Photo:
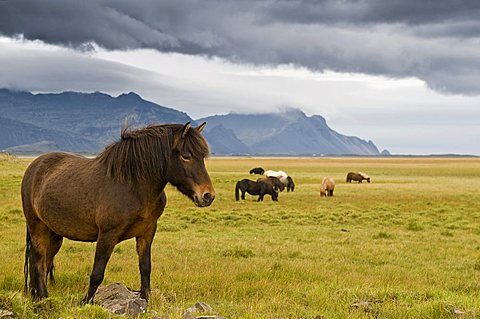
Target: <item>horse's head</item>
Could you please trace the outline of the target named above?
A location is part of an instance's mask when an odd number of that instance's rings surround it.
[[[326,197],[326,191],[323,187],[321,188],[320,189],[320,196],[322,197]]]
[[[285,188],[285,184],[281,182],[279,178],[275,177],[269,177],[273,182],[276,187],[277,187],[279,191],[283,191]]]
[[[205,159],[209,153],[208,145],[202,135],[200,134],[206,123],[204,123],[193,129],[188,122],[175,132],[173,138],[173,146],[169,161],[170,165],[167,175],[167,180],[181,192],[190,198],[197,206],[202,207],[209,206],[213,201],[215,197],[215,191],[205,166]]]

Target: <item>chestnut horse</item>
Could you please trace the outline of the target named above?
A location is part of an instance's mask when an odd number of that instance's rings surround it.
[[[325,196],[325,197],[329,196],[333,196],[333,194],[335,187],[335,182],[333,178],[329,177],[325,177],[322,182],[320,189],[320,195],[321,197]]]
[[[150,293],[151,247],[156,231],[157,221],[166,206],[165,185],[170,183],[187,196],[199,207],[209,206],[215,198],[215,192],[203,160],[209,153],[208,145],[200,133],[206,124],[193,129],[189,124],[177,124],[153,125],[137,130],[122,129],[121,140],[108,146],[94,159],[71,154],[56,152],[43,155],[34,160],[26,170],[21,187],[23,208],[27,226],[25,262],[25,290],[30,275],[29,289],[33,299],[47,298],[47,273],[53,281],[54,257],[60,249],[64,237],[76,241],[97,242],[93,267],[87,292],[82,303],[92,303],[97,288],[103,280],[106,266],[116,244],[127,239],[136,238],[136,249],[138,254],[141,283],[140,295],[147,300]]]

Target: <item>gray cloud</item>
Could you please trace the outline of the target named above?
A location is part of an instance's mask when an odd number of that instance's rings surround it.
[[[41,92],[80,91],[90,92],[95,91],[103,91],[115,94],[123,93],[127,90],[156,90],[163,89],[172,90],[174,89],[160,83],[160,79],[158,74],[139,68],[132,67],[124,64],[104,60],[70,51],[65,49],[57,50],[37,48],[20,48],[16,46],[0,44],[0,64],[2,68],[0,75],[0,87],[5,88]]]
[[[176,52],[195,55],[216,56],[235,62],[272,65],[293,64],[315,70],[332,70],[340,72],[353,72],[398,77],[416,77],[426,81],[430,88],[445,93],[480,95],[480,63],[477,57],[480,50],[480,3],[476,1],[399,0],[395,1],[372,0],[348,1],[327,0],[323,1],[222,1],[218,0],[156,1],[151,0],[133,1],[119,0],[91,1],[44,1],[0,0],[0,33],[9,36],[22,36],[27,39],[34,39],[84,50],[93,42],[110,50],[125,50],[139,48],[151,48],[164,52]]]

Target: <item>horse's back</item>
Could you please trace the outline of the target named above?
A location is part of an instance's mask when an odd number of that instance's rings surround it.
[[[333,178],[329,177],[325,177],[322,182],[322,188],[327,190],[330,189],[334,189],[335,187],[335,182]]]
[[[36,158],[27,168],[24,174],[22,181],[22,196],[34,196],[37,190],[42,187],[46,179],[53,174],[59,174],[58,170],[63,166],[65,160],[81,158],[79,156],[67,153],[54,152],[50,153],[44,154]]]

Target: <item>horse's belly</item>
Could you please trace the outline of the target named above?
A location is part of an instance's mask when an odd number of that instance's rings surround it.
[[[79,210],[70,203],[66,199],[62,201],[55,201],[50,197],[49,202],[41,202],[36,205],[36,211],[38,216],[47,226],[47,227],[60,236],[79,241],[96,241],[98,236],[98,228],[95,222],[95,214],[92,208],[87,207],[83,210]]]
[[[50,213],[44,216],[40,215],[40,217],[42,220],[52,231],[61,236],[72,240],[93,242],[97,240],[98,234],[98,229],[96,225],[89,222],[85,220],[78,218],[69,218],[72,216],[63,216],[55,218],[61,214]]]

